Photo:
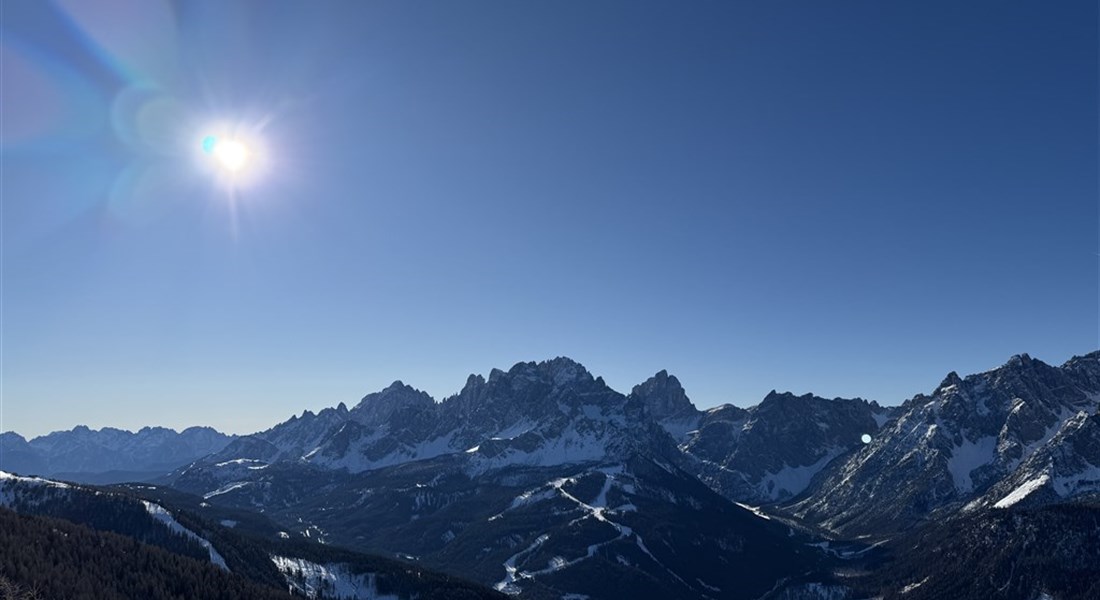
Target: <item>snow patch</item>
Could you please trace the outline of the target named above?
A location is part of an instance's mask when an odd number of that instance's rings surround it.
[[[802,466],[792,466],[786,465],[777,472],[766,474],[757,486],[763,495],[771,500],[777,500],[798,495],[808,487],[814,475],[821,471],[826,465],[841,453],[841,449],[834,449],[828,452],[813,464]]]
[[[997,436],[987,436],[974,441],[965,438],[961,444],[953,448],[951,456],[948,460],[948,469],[953,479],[956,490],[963,493],[971,493],[974,488],[971,476],[972,471],[984,465],[992,463],[995,458]]]
[[[1016,504],[1047,483],[1050,479],[1048,474],[1044,473],[1037,478],[1027,481],[1021,485],[1012,492],[993,505],[996,508],[1007,508]]]
[[[142,504],[153,519],[158,521],[175,533],[194,540],[207,550],[212,563],[224,570],[230,571],[223,558],[209,541],[183,526],[165,509],[159,505],[148,501],[142,500]]]
[[[63,489],[72,488],[69,484],[61,482],[45,479],[38,477],[29,477],[16,475],[5,471],[0,471],[0,482],[16,482],[29,485],[53,487]]]
[[[771,520],[770,516],[763,512],[757,507],[753,507],[742,503],[733,502],[738,506],[747,510],[759,517],[766,520]]]
[[[263,461],[256,459],[240,458],[230,460],[218,463],[214,466],[219,467],[224,467],[232,465],[240,465],[256,463],[262,463]]]
[[[250,485],[251,482],[245,482],[240,481],[227,484],[217,489],[203,495],[204,500],[233,491],[234,490]]]
[[[924,579],[920,581],[915,583],[911,583],[903,587],[898,593],[904,594],[908,593],[918,588],[922,585],[928,581],[929,577],[925,577]]]
[[[377,589],[376,574],[372,573],[356,574],[351,572],[347,565],[334,563],[319,564],[304,559],[272,555],[271,559],[277,568],[283,575],[291,592],[311,598],[332,598],[358,600],[400,600],[397,596],[380,594]]]

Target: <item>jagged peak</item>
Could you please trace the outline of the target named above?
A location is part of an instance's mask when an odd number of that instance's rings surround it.
[[[388,386],[381,391],[386,392],[406,389],[412,389],[411,386],[408,386],[399,379],[393,382]]]
[[[816,399],[820,398],[811,393],[806,393],[801,395],[797,395],[790,391],[780,392],[773,390],[769,392],[761,402],[761,404],[795,400],[810,401]]]
[[[660,386],[667,386],[669,387],[683,389],[681,384],[675,376],[671,375],[664,369],[662,369],[642,383],[633,387],[635,391],[645,387]]]
[[[1030,371],[1039,370],[1051,370],[1056,368],[1040,360],[1032,357],[1028,353],[1023,353],[1012,356],[1000,369],[1006,369],[1016,371],[1026,370]]]
[[[669,373],[663,369],[631,390],[631,396],[641,401],[653,418],[662,419],[677,415],[696,413],[697,409],[687,396],[686,392],[677,378]]]
[[[860,397],[851,398],[837,397],[831,398],[826,398],[809,392],[799,395],[789,391],[781,392],[772,389],[764,398],[758,406],[762,406],[779,404],[798,403],[808,404],[812,402],[835,403],[853,403],[866,405],[870,407],[882,408],[877,402],[867,400]]]
[[[1088,361],[1100,361],[1100,350],[1096,350],[1085,354],[1080,356],[1076,355],[1070,358],[1063,366],[1068,365],[1072,363]]]
[[[1075,355],[1061,365],[1061,370],[1073,370],[1082,369],[1096,372],[1100,370],[1100,350],[1077,356]]]
[[[362,397],[356,408],[364,405],[364,403],[381,400],[392,396],[396,394],[406,395],[421,396],[432,399],[427,393],[406,384],[400,380],[396,380],[386,387],[379,391],[370,393]]]
[[[1029,354],[1025,353],[1012,355],[1005,365],[1028,365],[1034,360]]]
[[[582,364],[568,357],[563,356],[559,356],[549,360],[540,362],[539,365],[546,365],[553,370],[564,369],[578,369],[587,371]]]
[[[538,380],[546,381],[556,386],[564,386],[575,383],[596,381],[593,375],[581,364],[567,357],[556,357],[556,358],[539,362],[530,361],[517,363],[505,373],[496,368],[490,372],[489,383],[495,382],[506,376],[514,381],[519,379]]]
[[[963,384],[963,380],[956,371],[950,371],[933,392],[933,395],[939,395],[948,391],[953,388],[957,388]]]
[[[377,424],[386,420],[396,411],[415,406],[427,407],[435,405],[435,400],[427,393],[405,384],[401,381],[397,380],[382,390],[364,396],[356,406],[348,411],[348,415],[355,415],[354,418]]]

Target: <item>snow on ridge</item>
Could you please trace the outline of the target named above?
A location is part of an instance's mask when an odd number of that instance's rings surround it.
[[[375,573],[353,574],[347,565],[342,563],[331,563],[319,564],[304,559],[272,555],[271,559],[286,581],[290,591],[302,594],[309,598],[319,597],[358,600],[401,600],[395,595],[383,595],[378,592]]]
[[[230,570],[222,557],[210,542],[182,525],[164,508],[158,504],[143,500],[142,504],[153,519],[161,523],[174,533],[194,540],[208,551],[211,563],[228,572]]]
[[[607,457],[610,442],[605,435],[582,434],[574,429],[570,429],[558,436],[544,440],[542,444],[530,452],[516,448],[508,448],[495,457],[484,456],[479,453],[474,453],[475,462],[470,465],[469,470],[471,474],[482,473],[499,467],[515,465],[536,466],[549,466],[600,461]]]
[[[209,499],[215,496],[221,495],[246,486],[251,484],[253,482],[241,481],[237,481],[226,484],[215,490],[208,492],[203,495],[204,500]]]
[[[248,463],[263,463],[263,461],[256,459],[242,458],[238,458],[229,460],[215,464],[215,467],[225,467],[231,465],[242,465]]]
[[[759,509],[759,507],[755,507],[745,504],[737,502],[734,502],[734,504],[742,508],[751,512],[758,517],[767,520],[771,520],[770,516]]]
[[[490,438],[492,440],[510,440],[530,431],[536,427],[536,423],[527,418],[522,418],[511,425],[495,432]]]
[[[0,470],[0,482],[16,482],[31,485],[53,487],[61,489],[72,488],[69,484],[57,481],[42,478],[34,476],[21,476],[8,472]]]
[[[520,495],[514,498],[512,503],[507,510],[511,510],[519,507],[528,505],[555,498],[558,495],[556,489],[552,487],[543,486],[542,488],[537,488],[525,491]]]
[[[366,444],[380,439],[378,432],[361,441],[358,446],[349,450],[345,455],[333,458],[323,455],[312,455],[310,459],[313,464],[335,469],[346,468],[349,473],[357,473],[414,461],[430,459],[463,451],[453,445],[456,431],[451,431],[445,435],[412,444],[404,444],[399,448],[376,460],[369,459],[363,452],[368,446]]]
[[[1038,477],[1022,484],[1009,494],[994,504],[994,508],[1004,509],[1012,506],[1021,501],[1047,483],[1051,479],[1047,473],[1043,473]]]
[[[41,498],[30,498],[22,497],[22,493],[27,487],[40,488],[51,488],[51,494],[53,490],[68,490],[74,487],[62,482],[45,479],[38,477],[29,477],[16,475],[0,470],[0,506],[12,507],[18,494],[23,501],[33,504],[41,503]]]

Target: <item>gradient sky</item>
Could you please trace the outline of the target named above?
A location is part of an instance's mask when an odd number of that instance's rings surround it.
[[[1098,17],[1096,2],[386,2],[206,2],[6,0],[3,4],[3,427],[30,436],[74,426],[210,425],[237,434],[263,429],[293,414],[357,400],[399,378],[440,398],[458,391],[468,375],[524,361],[570,355],[623,392],[662,368],[678,376],[697,405],[756,404],[771,388],[831,396],[860,396],[892,405],[933,388],[948,371],[985,371],[1022,352],[1055,364],[1098,348]],[[204,166],[198,140],[218,125],[250,134],[257,158],[247,180],[231,185]]]

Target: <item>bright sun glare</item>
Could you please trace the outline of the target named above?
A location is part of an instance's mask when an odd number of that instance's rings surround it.
[[[216,136],[208,135],[202,141],[203,152],[215,159],[221,167],[231,172],[238,172],[248,164],[250,155],[248,149],[242,142],[232,139],[220,139]]]

